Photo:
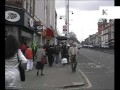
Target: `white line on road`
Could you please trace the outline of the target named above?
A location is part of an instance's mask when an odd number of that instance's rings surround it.
[[[85,74],[79,69],[78,70],[86,80],[88,84],[88,87],[87,88],[93,87],[92,86],[89,80]]]
[[[86,55],[80,54],[86,57],[92,61],[96,61],[94,59]]]
[[[99,62],[92,58],[86,55],[80,54],[86,57],[92,61],[102,65],[103,66],[105,65],[103,65]]]

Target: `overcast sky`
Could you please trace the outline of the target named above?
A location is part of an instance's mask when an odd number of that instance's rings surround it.
[[[69,14],[69,21],[70,19],[69,23],[70,21],[69,31],[71,31],[75,33],[79,41],[81,41],[88,37],[89,35],[94,34],[97,32],[97,23],[99,19],[99,7],[102,6],[114,6],[114,0],[69,0],[69,5],[70,9],[69,10],[74,12],[74,14],[71,14],[71,11]],[[65,21],[63,18],[62,20],[58,18],[61,17],[59,16],[65,16],[65,0],[56,0],[56,8],[58,19],[57,20],[57,27],[60,33],[62,34],[63,28],[64,23],[65,25]]]

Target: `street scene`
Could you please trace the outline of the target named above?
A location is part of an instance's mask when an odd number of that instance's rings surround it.
[[[5,0],[5,90],[114,90],[114,60],[115,62],[114,53],[114,41],[115,43],[114,34],[115,30],[114,29],[114,19],[99,18],[99,8],[102,6],[114,6],[114,0],[54,0]]]
[[[27,72],[26,73],[26,82],[22,82],[23,89],[21,90],[98,90],[96,89],[101,90],[107,89],[110,90],[114,90],[114,54],[105,53],[100,51],[91,50],[82,48],[80,51],[81,52],[79,57],[80,57],[78,61],[77,71],[76,73],[72,73],[71,70],[71,68],[69,64],[65,66],[59,65],[61,66],[57,67],[55,65],[51,68],[49,68],[47,64],[45,67],[45,71],[44,69],[45,76],[36,77],[36,70],[34,69],[33,71]],[[89,53],[90,52],[92,53]]]

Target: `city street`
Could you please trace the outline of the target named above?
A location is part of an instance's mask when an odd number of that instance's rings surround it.
[[[100,7],[105,6],[114,6],[114,0],[5,0],[5,89],[9,89],[32,90],[110,90],[114,90],[114,44],[115,40],[114,35],[115,20],[110,18],[101,18],[98,12]],[[46,52],[47,62],[49,56],[49,63],[44,65],[43,74],[39,70],[39,76],[35,67],[35,60],[36,61],[41,61]],[[19,76],[18,70],[19,64],[18,60],[23,60],[25,67],[25,80],[26,81],[22,82],[18,80]],[[77,59],[77,63],[73,60],[69,62],[74,62],[75,66],[71,68],[72,64],[68,62],[63,58],[68,58],[69,54],[71,54],[71,57],[77,56],[77,47],[80,51]],[[59,62],[55,60],[52,67],[53,56],[56,54],[55,58],[57,58],[59,53]],[[33,64],[30,63],[34,63],[34,68]],[[58,63],[60,64],[55,65]]]
[[[88,90],[90,89],[93,90],[103,90],[107,89],[110,90],[114,90],[114,54],[110,54],[102,52],[89,49],[87,49],[81,48],[80,51],[80,59],[78,67],[83,73],[85,76],[87,80],[88,78],[89,83]]]
[[[26,81],[21,83],[23,88],[20,90],[88,90],[86,89],[102,90],[107,89],[114,90],[114,54],[110,54],[102,52],[89,49],[80,48],[80,54],[78,62],[77,72],[76,73],[72,73],[71,71],[71,67],[69,64],[65,66],[60,65],[58,67],[54,65],[52,68],[48,67],[48,65],[45,65],[44,74],[46,75],[42,76],[39,76],[37,77],[35,68],[33,71],[26,72]],[[75,86],[77,86],[78,84],[78,87]],[[76,82],[76,85],[75,84]],[[64,88],[65,87],[67,88]]]

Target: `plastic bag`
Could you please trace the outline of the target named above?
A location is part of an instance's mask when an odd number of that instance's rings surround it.
[[[61,61],[61,63],[66,64],[67,62],[67,58],[63,58]]]

